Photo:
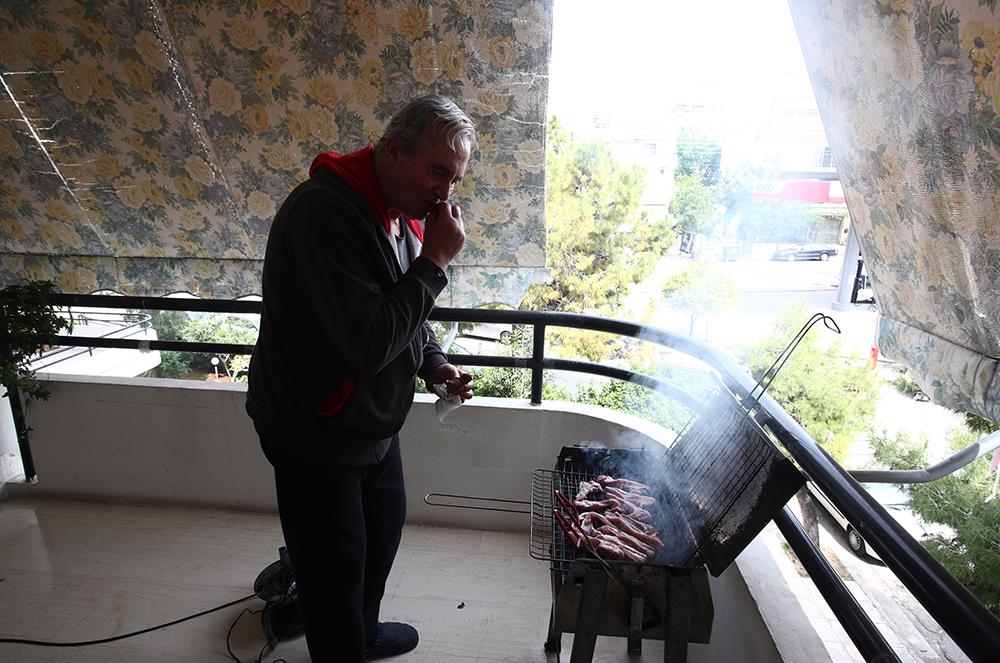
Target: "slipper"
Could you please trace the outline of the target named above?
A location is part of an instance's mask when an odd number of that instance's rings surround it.
[[[400,655],[414,649],[418,643],[418,634],[415,628],[405,623],[389,622],[379,622],[378,627],[378,635],[372,645],[366,649],[366,659],[373,660]]]

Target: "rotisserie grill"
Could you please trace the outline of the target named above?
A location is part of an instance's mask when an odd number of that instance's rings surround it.
[[[686,661],[687,642],[709,643],[714,612],[705,568],[714,576],[720,575],[803,484],[803,476],[776,448],[748,411],[724,388],[713,393],[698,416],[664,450],[618,449],[583,445],[563,448],[553,470],[535,469],[532,480],[531,519],[531,556],[551,562],[553,602],[546,650],[558,652],[562,632],[575,633],[571,663],[586,663],[592,659],[597,635],[626,636],[630,653],[639,653],[642,639],[665,640],[665,661]],[[617,560],[586,543],[577,548],[553,515],[570,509],[557,493],[573,498],[601,475],[638,481],[649,486],[649,520],[663,544],[643,563]]]

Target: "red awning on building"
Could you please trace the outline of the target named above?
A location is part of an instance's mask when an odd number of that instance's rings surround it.
[[[751,196],[755,199],[767,199],[797,201],[812,203],[844,204],[845,200],[842,189],[839,182],[823,181],[786,181],[779,184],[772,190],[766,190],[754,191]]]

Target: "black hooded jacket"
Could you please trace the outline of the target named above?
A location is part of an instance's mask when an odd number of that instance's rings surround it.
[[[404,274],[383,227],[368,203],[342,177],[322,168],[290,194],[278,212],[269,233],[263,269],[261,327],[249,371],[249,386],[246,408],[260,434],[265,455],[274,463],[276,455],[287,453],[306,461],[347,465],[366,465],[380,460],[392,438],[402,426],[412,404],[416,375],[426,379],[446,358],[426,321],[438,296],[448,281],[443,271],[430,260],[417,256]]]

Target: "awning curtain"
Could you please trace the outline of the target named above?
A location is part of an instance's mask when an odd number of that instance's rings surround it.
[[[976,0],[793,0],[790,4],[815,92],[881,314],[879,344],[884,354],[907,365],[922,388],[937,402],[1000,420],[997,368],[1000,355],[1000,115],[1000,25],[994,1]]]
[[[411,97],[433,91],[451,96],[470,114],[480,130],[480,147],[456,194],[467,222],[468,241],[440,305],[471,306],[491,302],[517,303],[544,264],[544,123],[551,28],[551,0],[438,0],[417,2],[345,0],[5,0],[0,7],[0,286],[26,278],[54,280],[63,292],[88,293],[102,288],[139,296],[186,292],[205,297],[231,298],[260,293],[260,269],[269,223],[287,192],[306,176],[311,158],[320,151],[354,151],[378,137],[392,112]]]

